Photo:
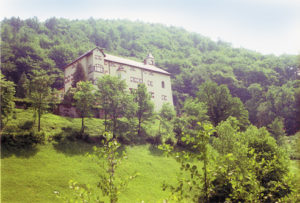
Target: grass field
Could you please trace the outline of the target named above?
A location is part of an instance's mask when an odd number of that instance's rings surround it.
[[[27,156],[25,150],[23,155],[16,156],[15,154],[10,155],[6,154],[6,157],[1,159],[2,169],[2,181],[1,186],[2,198],[2,202],[55,202],[59,201],[54,194],[54,191],[58,191],[62,194],[66,195],[71,192],[68,188],[68,183],[71,179],[84,184],[95,185],[98,180],[97,176],[99,169],[94,162],[84,155],[86,152],[91,151],[91,145],[84,143],[67,143],[73,146],[66,146],[67,150],[63,150],[55,145],[49,144],[38,147],[36,154]],[[139,175],[129,183],[127,190],[121,193],[120,198],[120,202],[140,202],[143,200],[146,202],[162,202],[163,199],[168,197],[168,193],[161,190],[161,185],[164,180],[170,183],[176,182],[176,174],[179,169],[178,163],[173,159],[162,156],[158,150],[153,148],[148,145],[140,145],[142,146],[126,147],[125,149],[128,155],[128,159],[123,161],[118,173],[122,175],[129,175],[138,171]]]

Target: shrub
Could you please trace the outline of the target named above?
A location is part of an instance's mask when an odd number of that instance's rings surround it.
[[[52,137],[54,141],[61,141],[63,138],[63,133],[61,132],[57,132],[59,133],[54,134]]]
[[[26,131],[8,132],[4,132],[1,136],[1,144],[2,146],[11,147],[24,148],[29,147],[36,144],[40,144],[44,143],[45,139],[45,133],[41,131],[42,132],[37,132],[32,130],[30,131]]]
[[[158,145],[162,144],[162,139],[160,135],[155,135],[157,136],[149,136],[146,140],[147,142],[153,145]]]
[[[34,124],[34,122],[32,121],[28,120],[23,123],[19,125],[19,128],[23,130],[29,130],[33,128]]]

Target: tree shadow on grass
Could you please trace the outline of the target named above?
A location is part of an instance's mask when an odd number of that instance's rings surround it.
[[[59,141],[54,143],[53,144],[54,149],[58,152],[63,153],[69,156],[81,155],[85,155],[87,153],[92,153],[93,151],[93,146],[94,148],[95,144],[86,143],[86,142],[79,140],[72,141],[67,139],[63,139]]]
[[[10,157],[14,155],[17,157],[24,158],[29,158],[35,155],[39,150],[36,144],[32,145],[24,146],[12,146],[4,144],[1,143],[1,159]]]
[[[149,145],[149,148],[148,149],[152,155],[157,156],[164,156],[164,151],[160,150],[157,145]]]

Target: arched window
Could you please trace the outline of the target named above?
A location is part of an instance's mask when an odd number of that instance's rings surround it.
[[[163,80],[162,83],[162,88],[165,88],[165,84]]]

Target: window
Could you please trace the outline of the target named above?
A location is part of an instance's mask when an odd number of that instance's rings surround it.
[[[153,85],[153,81],[149,81],[148,79],[147,84],[147,85],[152,87]]]
[[[165,84],[163,80],[162,83],[162,88],[165,88]]]
[[[153,99],[154,97],[154,92],[149,92],[149,94],[150,94]]]
[[[103,58],[99,55],[95,55],[95,59],[97,60],[101,60]]]
[[[143,80],[139,78],[134,77],[130,77],[130,82],[137,83],[143,83]]]
[[[132,94],[138,89],[133,88],[129,88],[131,94]]]
[[[167,96],[165,95],[161,95],[161,99],[164,101],[167,101]]]
[[[98,72],[103,73],[104,71],[104,70],[103,66],[99,64],[95,64],[95,66],[94,67],[96,72]]]

